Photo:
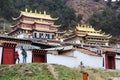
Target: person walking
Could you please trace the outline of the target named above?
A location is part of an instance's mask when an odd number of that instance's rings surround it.
[[[26,63],[27,54],[25,50],[22,48],[22,54],[21,52],[22,55],[23,63]]]
[[[19,55],[17,51],[15,51],[15,63],[17,63],[16,61],[18,60],[18,64],[20,60],[19,58]]]

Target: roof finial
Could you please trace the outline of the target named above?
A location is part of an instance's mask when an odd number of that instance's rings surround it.
[[[28,12],[28,9],[26,7],[25,12]]]
[[[44,11],[44,15],[46,15],[46,11]]]
[[[80,26],[83,27],[83,25]]]
[[[87,27],[84,23],[84,28],[86,28]]]
[[[35,13],[37,13],[37,10],[35,8]]]
[[[30,10],[30,13],[32,13],[32,10]]]
[[[92,28],[92,26],[89,27]]]
[[[87,27],[88,28],[90,28],[89,24]]]
[[[41,14],[41,11],[38,13]]]

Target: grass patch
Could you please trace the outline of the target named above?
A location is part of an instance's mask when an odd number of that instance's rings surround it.
[[[48,65],[50,64],[43,64],[33,63],[31,64],[23,64],[7,65],[0,65],[0,80],[56,80],[54,76],[51,72],[49,68],[48,70]],[[82,80],[82,74],[80,68],[69,68],[64,66],[58,65],[53,64],[52,66],[54,67],[55,74],[57,74],[58,80]],[[120,72],[110,71],[105,70],[107,71],[105,71],[100,69],[96,69],[84,68],[83,71],[88,73],[89,75],[89,80],[106,80],[110,77],[120,77]]]

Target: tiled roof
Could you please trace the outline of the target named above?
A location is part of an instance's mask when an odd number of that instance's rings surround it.
[[[93,56],[99,56],[100,58],[100,55],[99,55],[94,52],[90,51],[86,49],[81,48],[77,48],[77,50],[85,54],[87,54]]]
[[[105,51],[111,52],[115,52],[116,54],[116,52],[113,48],[107,47],[101,47],[99,48]]]

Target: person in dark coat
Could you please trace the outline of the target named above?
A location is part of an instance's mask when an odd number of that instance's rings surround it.
[[[21,53],[23,57],[22,56],[23,60],[23,63],[26,63],[27,54],[25,50],[22,48],[22,52]]]

